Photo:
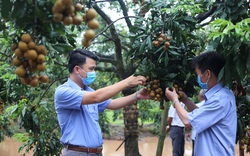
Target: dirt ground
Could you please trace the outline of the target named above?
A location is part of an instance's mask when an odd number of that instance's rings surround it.
[[[124,125],[110,125],[109,128],[110,132],[110,136],[109,136],[105,134],[103,134],[103,138],[109,140],[124,140]],[[151,137],[158,136],[154,134],[152,132],[152,125],[145,125],[141,128],[139,128],[139,138]]]

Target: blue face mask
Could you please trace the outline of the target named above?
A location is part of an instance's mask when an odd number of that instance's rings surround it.
[[[78,73],[79,77],[81,77],[82,80],[85,85],[89,85],[94,82],[94,81],[96,78],[96,74],[93,70],[93,72],[85,72],[83,69],[79,68],[87,74],[87,77],[86,78],[82,78]]]
[[[201,77],[202,77],[204,73],[199,76],[197,76],[197,81],[199,85],[201,88],[202,89],[208,89],[208,84],[207,84],[209,80],[209,78],[206,83],[201,82]]]

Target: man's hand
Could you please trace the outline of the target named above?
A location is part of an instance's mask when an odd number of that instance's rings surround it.
[[[138,100],[143,99],[150,99],[150,95],[148,94],[146,89],[144,88],[141,89],[135,93],[135,95]]]
[[[169,133],[170,129],[170,126],[168,126],[170,125],[166,126],[166,133]]]
[[[124,82],[128,84],[128,87],[135,87],[139,85],[141,85],[146,82],[146,78],[143,76],[133,76],[133,75],[129,77],[124,80]]]
[[[166,88],[165,92],[165,96],[171,101],[179,100],[178,99],[178,93],[177,95],[176,91],[174,87],[172,92],[169,88]]]

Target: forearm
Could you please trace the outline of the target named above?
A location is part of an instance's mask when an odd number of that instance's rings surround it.
[[[186,127],[190,127],[190,124],[187,118],[187,116],[188,112],[182,107],[179,101],[178,101],[174,103],[174,106],[176,110],[179,117],[185,126]]]
[[[93,92],[86,92],[83,99],[82,100],[82,104],[87,104],[96,103],[107,100],[111,98],[117,94],[121,91],[125,89],[130,86],[126,83],[126,81],[122,80],[124,81],[121,81],[112,85],[99,89]]]
[[[195,105],[197,104],[194,104],[191,100],[187,98],[186,100],[182,101],[188,109],[189,111],[193,111],[194,109],[199,108]]]
[[[138,100],[137,93],[135,93],[124,97],[122,97],[112,100],[110,104],[109,104],[107,108],[112,110],[116,110],[124,107],[128,105],[133,103],[134,102]]]

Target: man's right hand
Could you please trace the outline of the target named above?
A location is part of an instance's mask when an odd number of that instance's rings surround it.
[[[123,80],[128,84],[128,87],[135,87],[139,85],[142,85],[145,81],[146,83],[146,78],[143,76],[138,75],[140,76],[135,76],[133,75]]]

